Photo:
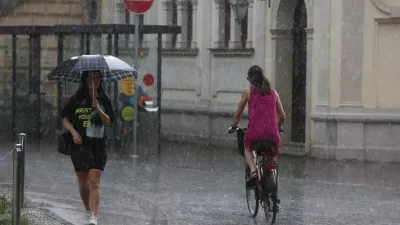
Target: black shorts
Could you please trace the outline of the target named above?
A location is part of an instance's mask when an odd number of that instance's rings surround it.
[[[99,170],[104,171],[105,166],[107,161],[107,154],[105,148],[97,145],[92,145],[88,146],[83,146],[74,148],[71,152],[71,159],[76,173],[77,172],[85,172],[90,170],[91,169],[95,169]]]

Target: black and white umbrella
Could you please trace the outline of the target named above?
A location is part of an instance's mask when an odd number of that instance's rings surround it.
[[[122,60],[114,56],[106,55],[82,55],[80,56],[75,56],[59,64],[48,76],[49,80],[65,81],[69,82],[80,83],[81,81],[81,75],[83,71],[92,71],[96,70],[101,71],[101,81],[109,81],[122,80],[128,78],[135,77],[136,70],[128,64]]]

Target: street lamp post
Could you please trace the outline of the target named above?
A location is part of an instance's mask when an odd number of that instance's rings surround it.
[[[246,17],[248,13],[249,4],[248,0],[232,0],[231,7],[233,7],[233,11],[235,15],[235,18],[238,23],[242,23],[242,22]]]

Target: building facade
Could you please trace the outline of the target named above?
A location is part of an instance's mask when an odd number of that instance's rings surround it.
[[[232,7],[229,0],[161,0],[155,2],[152,8],[140,19],[140,23],[164,25],[177,25],[182,27],[182,35],[165,35],[163,44],[162,69],[163,73],[162,92],[162,134],[164,139],[225,146],[235,146],[234,137],[223,134],[231,124],[233,114],[240,99],[241,93],[248,84],[246,78],[248,69],[251,65],[256,64],[263,66],[265,59],[265,20],[267,2],[257,0],[249,1],[248,15],[240,22],[236,21]],[[134,23],[137,18],[126,11],[123,1],[115,3],[103,0],[103,5],[108,5],[102,13],[102,23]],[[150,51],[147,56],[140,59],[139,68],[139,78],[147,73],[156,74],[156,63],[152,49],[156,49],[156,37],[148,36],[143,37],[142,48]],[[145,91],[155,96],[155,87],[146,87]],[[246,112],[241,125],[246,126]]]
[[[78,0],[67,0],[63,1],[51,0],[5,0],[0,3],[0,26],[19,26],[46,25],[50,26],[60,24],[79,24],[86,23],[87,5]],[[41,36],[41,51],[40,64],[41,70],[40,77],[33,77],[29,71],[30,43],[29,35],[17,35],[16,77],[17,81],[16,99],[21,100],[26,100],[33,96],[28,96],[32,91],[32,80],[38,80],[40,84],[39,90],[46,93],[46,95],[43,100],[54,105],[53,111],[55,115],[57,111],[57,85],[53,82],[47,80],[46,76],[57,64],[57,36]],[[0,123],[0,139],[11,140],[12,122],[13,124],[12,115],[13,104],[12,97],[12,81],[13,77],[12,68],[12,39],[11,35],[0,35],[0,113],[4,116]],[[28,101],[17,102],[15,126],[16,132],[23,131],[32,117],[32,106],[25,105]],[[66,48],[66,56],[72,51],[80,48],[71,42],[69,48]],[[55,120],[53,125],[56,126]]]
[[[247,86],[246,71],[253,64],[264,65],[266,75],[280,95],[288,118],[284,126],[285,133],[282,138],[282,153],[337,159],[351,159],[377,161],[400,161],[400,143],[396,137],[400,129],[400,102],[396,85],[400,82],[396,60],[399,50],[399,36],[400,0],[249,0],[248,16],[240,22],[236,21],[228,0],[158,0],[146,15],[135,17],[126,10],[122,0],[115,1],[73,0],[64,1],[48,0],[20,0],[17,5],[12,2],[1,12],[0,25],[46,25],[84,23],[134,23],[137,18],[140,24],[182,25],[182,35],[164,35],[163,51],[162,130],[164,139],[236,147],[235,137],[223,134],[231,121],[242,91]],[[140,36],[141,47],[145,53],[139,60],[139,78],[147,73],[156,74],[156,36]],[[0,37],[0,64],[2,71],[0,78],[0,89],[4,90],[10,80],[10,39]],[[43,78],[50,68],[56,65],[56,39],[49,38],[42,41],[42,68]],[[123,37],[120,51],[121,57],[133,64],[133,36]],[[77,53],[78,37],[71,37],[64,58]],[[104,53],[105,37],[94,37],[99,43],[92,46],[94,53]],[[49,93],[54,89],[54,96],[48,96],[55,100],[55,85],[44,81],[41,87]],[[27,71],[25,54],[20,54],[20,75]],[[156,85],[144,88],[146,92],[156,96]],[[246,112],[240,126],[247,126]],[[28,43],[27,39],[19,38],[19,43]]]
[[[298,145],[296,133],[303,130],[304,147],[296,149],[301,153],[305,153],[315,157],[339,159],[352,159],[374,161],[400,161],[400,143],[396,137],[399,130],[399,111],[400,101],[396,94],[399,81],[396,59],[398,55],[399,41],[398,31],[400,2],[392,0],[303,0],[296,1],[288,0],[274,0],[268,11],[267,31],[265,36],[267,44],[266,49],[267,54],[265,65],[276,88],[281,94],[289,119],[285,126],[286,134],[286,143]],[[295,121],[300,108],[303,122]],[[294,124],[304,124],[301,129]]]
[[[232,116],[235,111],[243,89],[248,86],[247,75],[248,68],[253,64],[264,65],[265,56],[265,19],[266,1],[253,0],[249,1],[248,15],[241,21],[237,22],[229,0],[189,1],[183,1],[160,1],[157,7],[159,24],[176,24],[182,26],[182,34],[176,37],[170,37],[165,44],[163,54],[163,74],[165,74],[165,83],[163,83],[163,112],[162,129],[164,138],[171,140],[186,141],[215,145],[230,146],[235,146],[235,137],[223,134],[232,122]],[[246,113],[240,125],[247,126]]]

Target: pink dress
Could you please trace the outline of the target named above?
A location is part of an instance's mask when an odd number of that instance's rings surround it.
[[[273,89],[270,93],[263,95],[255,91],[252,86],[250,89],[250,97],[248,103],[248,118],[249,122],[247,130],[244,137],[244,146],[247,151],[254,151],[256,147],[257,141],[265,141],[267,140],[275,142],[276,149],[271,156],[275,156],[278,154],[280,145],[280,136],[278,127],[278,123],[276,109],[276,104],[277,96],[275,91]]]

